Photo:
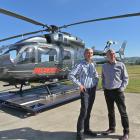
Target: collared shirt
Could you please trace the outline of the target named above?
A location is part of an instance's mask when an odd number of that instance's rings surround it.
[[[85,60],[82,61],[74,67],[70,73],[69,74],[69,79],[75,83],[75,84],[79,86],[82,85],[86,87],[84,88],[91,88],[97,85],[98,83],[98,74],[95,68],[95,66],[93,62],[91,63],[89,63]]]
[[[117,62],[110,64],[112,63],[107,63],[103,64],[102,69],[102,85],[104,89],[113,89],[120,88],[122,92],[125,89],[128,84],[128,74],[125,66],[124,63],[116,61]]]

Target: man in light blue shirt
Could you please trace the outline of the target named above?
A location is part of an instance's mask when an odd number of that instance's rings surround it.
[[[81,106],[80,113],[77,124],[77,140],[84,140],[84,134],[94,136],[94,138],[97,134],[91,131],[89,127],[90,114],[92,109],[93,104],[95,99],[96,89],[98,82],[98,74],[95,68],[95,66],[92,58],[93,56],[93,50],[91,49],[86,49],[84,53],[85,60],[81,61],[80,63],[75,66],[69,74],[69,79],[78,86],[79,86],[81,99]]]
[[[123,128],[123,133],[124,133],[120,140],[128,140],[129,134],[129,125],[128,114],[127,116],[125,101],[124,90],[128,84],[128,74],[125,65],[121,62],[116,61],[115,51],[113,49],[109,49],[106,53],[106,54],[108,61],[108,62],[103,65],[102,68],[102,84],[107,105],[108,110],[109,128],[108,130],[103,133],[103,134],[107,135],[115,132],[116,123],[115,120],[115,113],[114,104],[115,102],[119,110],[121,116],[121,120]]]

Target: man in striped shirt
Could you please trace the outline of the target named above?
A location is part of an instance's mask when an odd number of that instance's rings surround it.
[[[80,63],[75,66],[69,74],[69,79],[78,86],[79,86],[81,99],[81,106],[80,113],[77,124],[77,140],[84,140],[84,134],[94,136],[94,138],[97,134],[91,131],[89,127],[89,125],[90,115],[95,98],[96,89],[98,82],[98,74],[95,68],[95,67],[92,57],[93,59],[93,50],[91,49],[86,49],[84,53],[85,60],[81,61]]]
[[[128,74],[125,65],[121,62],[116,61],[115,51],[113,49],[109,49],[106,53],[106,54],[108,61],[108,62],[103,65],[102,68],[102,84],[107,105],[108,111],[109,125],[109,129],[103,133],[103,134],[107,135],[115,132],[115,128],[116,124],[115,119],[115,115],[114,102],[115,102],[117,106],[121,116],[121,120],[123,128],[123,135],[121,138],[121,140],[128,140],[129,134],[129,125],[128,114],[127,116],[125,101],[124,90],[128,84]]]

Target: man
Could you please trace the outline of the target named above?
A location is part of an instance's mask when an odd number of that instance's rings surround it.
[[[121,138],[121,140],[128,140],[129,136],[129,125],[128,114],[127,116],[125,101],[124,90],[128,84],[128,74],[125,65],[121,62],[116,61],[116,58],[115,53],[113,49],[109,49],[106,53],[107,59],[108,59],[108,63],[105,63],[102,67],[102,84],[107,105],[109,122],[109,129],[102,134],[107,135],[115,132],[115,128],[116,124],[115,121],[115,117],[114,102],[115,102],[117,106],[120,113],[122,125],[123,127],[123,135]]]
[[[93,57],[93,50],[91,49],[86,49],[84,53],[85,60],[81,61],[78,65],[75,66],[69,74],[69,79],[73,81],[75,84],[79,86],[81,99],[81,106],[80,113],[77,124],[77,140],[84,140],[84,134],[92,136],[97,136],[97,134],[91,131],[89,127],[90,114],[92,109],[93,104],[95,99],[95,95],[96,89],[98,82],[98,74],[95,68],[95,66],[92,59]]]

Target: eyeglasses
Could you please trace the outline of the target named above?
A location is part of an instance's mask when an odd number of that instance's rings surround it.
[[[112,52],[112,53],[109,54],[114,55],[116,54]]]

